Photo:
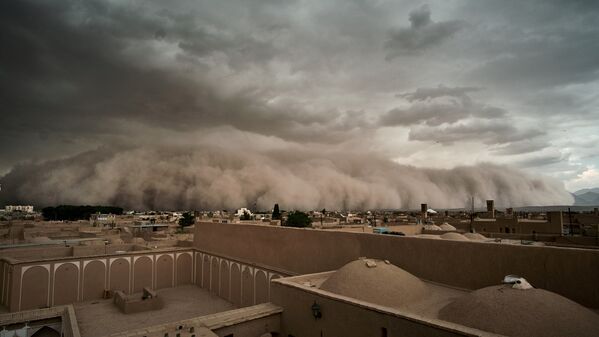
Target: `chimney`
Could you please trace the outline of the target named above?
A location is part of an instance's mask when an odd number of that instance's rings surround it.
[[[427,214],[428,206],[425,202],[424,204],[421,204],[421,213],[422,219],[427,219]]]
[[[563,232],[563,216],[562,211],[549,211],[551,212],[547,212],[547,221],[550,226],[550,232],[558,234],[559,232],[560,236]]]
[[[490,218],[495,218],[495,211],[494,204],[494,200],[488,200],[486,201],[487,207],[487,211]]]
[[[599,216],[599,208],[594,208],[594,215]]]

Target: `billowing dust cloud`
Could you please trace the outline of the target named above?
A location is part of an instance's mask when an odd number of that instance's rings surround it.
[[[357,155],[353,153],[324,153],[306,150],[275,150],[250,152],[210,146],[198,146],[191,148],[140,147],[129,149],[102,148],[64,159],[17,166],[0,180],[3,188],[1,201],[32,203],[39,206],[63,204],[111,204],[133,209],[229,209],[255,205],[260,209],[271,209],[274,203],[279,203],[283,209],[322,209],[336,210],[417,208],[420,203],[428,203],[432,208],[456,208],[469,207],[472,195],[478,205],[482,205],[485,199],[495,199],[498,206],[508,206],[571,204],[572,198],[559,181],[548,178],[532,176],[511,168],[489,164],[458,167],[449,170],[416,168],[399,164],[375,155]]]

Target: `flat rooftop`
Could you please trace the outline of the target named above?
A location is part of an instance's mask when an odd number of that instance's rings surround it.
[[[174,288],[162,289],[157,291],[159,297],[163,298],[164,304],[163,309],[130,314],[124,314],[114,305],[112,299],[84,302],[74,304],[75,312],[82,337],[99,337],[119,333],[130,330],[142,329],[149,327],[222,312],[236,308],[233,304],[205,290],[195,286],[190,285]]]

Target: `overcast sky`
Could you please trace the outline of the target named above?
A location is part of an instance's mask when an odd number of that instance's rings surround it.
[[[206,141],[241,149],[252,147],[287,149],[307,148],[348,153],[373,153],[403,165],[444,169],[487,162],[521,169],[532,175],[545,175],[561,180],[570,191],[599,185],[599,2],[591,0],[463,1],[330,0],[180,1],[23,1],[0,1],[0,103],[0,174],[6,174],[21,162],[41,163],[103,148],[128,148],[167,144],[182,148]]]

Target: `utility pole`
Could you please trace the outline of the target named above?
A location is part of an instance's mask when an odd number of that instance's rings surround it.
[[[324,209],[323,210],[321,213],[320,219],[321,227],[322,229],[323,227],[323,223]]]
[[[473,228],[474,208],[474,198],[475,197],[471,196],[471,203],[470,222],[470,232],[472,233],[474,231]]]

